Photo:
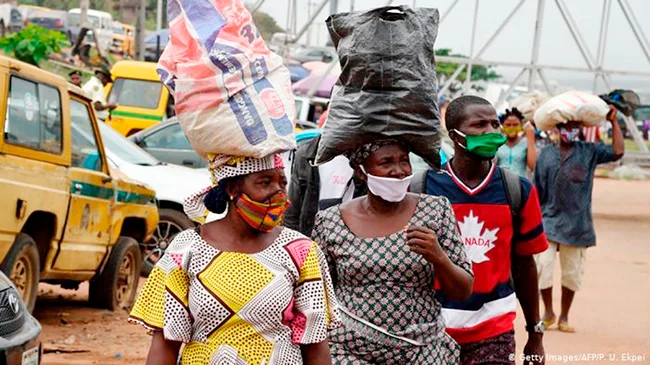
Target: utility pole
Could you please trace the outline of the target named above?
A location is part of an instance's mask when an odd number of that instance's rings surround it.
[[[338,13],[338,0],[330,0],[330,14],[334,14]]]
[[[298,5],[297,4],[297,0],[293,0],[293,4],[292,11],[293,12],[292,17],[292,33],[294,36],[297,32],[297,9]]]
[[[146,0],[139,0],[136,10],[137,18],[136,18],[135,41],[135,59],[139,61],[143,61],[144,59],[145,18],[146,12]]]
[[[309,0],[308,3],[308,18],[311,19],[313,11],[313,7],[318,4],[313,0]],[[310,25],[307,31],[307,46],[311,46],[312,35],[312,31],[314,24]]]
[[[162,29],[163,6],[163,0],[157,0],[157,5],[156,30],[159,31]]]
[[[91,28],[91,24],[89,24],[88,19],[88,10],[90,5],[90,1],[88,0],[81,0],[80,3],[80,8],[79,27],[80,29],[85,28]]]

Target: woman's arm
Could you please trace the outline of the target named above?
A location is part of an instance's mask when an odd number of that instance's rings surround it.
[[[162,332],[155,332],[153,335],[152,341],[147,358],[146,365],[176,365],[180,348],[182,344],[181,342],[166,340]]]
[[[527,142],[527,150],[526,163],[528,168],[532,171],[534,171],[537,160],[537,154],[535,142],[535,127],[529,121],[524,125]]]
[[[332,363],[330,354],[329,349],[328,341],[325,340],[318,343],[305,345],[301,345],[301,349],[303,361],[304,365],[331,365]]]
[[[452,300],[461,301],[466,299],[471,295],[473,283],[473,276],[466,270],[452,262],[448,255],[443,250],[434,231],[424,227],[409,227],[407,230],[407,243],[411,251],[420,254],[426,260],[434,265],[436,276],[446,297]]]
[[[467,299],[472,293],[473,283],[474,278],[464,269],[456,265],[446,256],[439,264],[434,264],[436,271],[436,276],[441,286],[441,289],[445,296],[450,299],[456,301],[462,301]]]

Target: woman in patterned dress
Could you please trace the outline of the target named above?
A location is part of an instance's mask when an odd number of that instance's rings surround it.
[[[184,208],[189,216],[202,224],[197,229],[187,230],[177,235],[151,273],[132,310],[129,321],[143,325],[153,336],[146,364],[185,364],[262,365],[331,364],[327,338],[328,330],[339,325],[339,315],[334,305],[333,290],[324,255],[313,241],[297,232],[279,226],[287,206],[286,181],[280,156],[274,155],[262,159],[234,158],[211,161],[211,170],[216,184],[187,199]],[[226,212],[225,218],[205,224],[208,211],[219,214]]]
[[[459,347],[446,333],[440,305],[435,298],[434,284],[447,296],[464,301],[471,293],[473,275],[457,230],[457,223],[447,198],[407,193],[412,173],[407,148],[396,141],[383,141],[364,146],[350,156],[351,164],[368,184],[369,194],[321,212],[317,216],[313,237],[325,253],[331,273],[342,319],[343,326],[330,332],[330,349],[334,364],[438,364],[445,365],[459,363]]]

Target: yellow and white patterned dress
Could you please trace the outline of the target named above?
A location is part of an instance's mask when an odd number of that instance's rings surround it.
[[[328,330],[339,325],[339,316],[335,304],[333,288],[324,256],[316,244],[300,233],[284,228],[273,244],[259,253],[253,254],[220,251],[204,241],[196,230],[188,230],[178,234],[150,275],[130,314],[129,321],[144,325],[150,332],[162,331],[166,339],[184,343],[180,364],[259,365],[302,364],[300,345],[317,343],[327,339]]]

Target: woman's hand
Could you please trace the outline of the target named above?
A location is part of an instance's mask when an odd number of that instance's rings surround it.
[[[426,260],[434,265],[442,263],[448,258],[446,254],[442,249],[438,241],[437,236],[433,230],[423,227],[413,226],[406,229],[407,246],[408,244],[410,251],[420,254]]]
[[[442,248],[439,243],[436,233],[430,229],[422,227],[408,227],[406,231],[407,237],[407,244],[411,252],[419,253],[426,260],[434,265],[436,278],[439,280],[442,292],[451,300],[463,301],[469,297],[471,293],[473,284],[473,276],[462,268],[453,263],[447,254]]]
[[[529,121],[524,124],[524,130],[527,137],[535,137],[535,133],[536,129],[534,125]]]
[[[534,171],[537,159],[537,152],[535,144],[535,136],[536,128],[533,123],[529,121],[524,125],[525,133],[527,141],[527,147],[526,164],[528,168],[532,171]]]

